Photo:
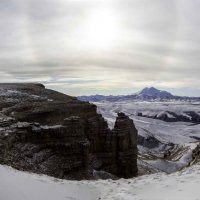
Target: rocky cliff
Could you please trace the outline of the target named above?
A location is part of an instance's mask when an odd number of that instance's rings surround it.
[[[73,179],[89,179],[94,178],[94,172],[99,171],[104,171],[119,177],[127,178],[137,175],[137,131],[132,120],[122,113],[119,113],[113,130],[109,129],[107,123],[101,115],[97,114],[95,105],[80,101],[74,98],[52,90],[46,89],[42,84],[0,84],[0,163],[9,165],[18,169],[39,173],[43,173],[49,175],[60,178]]]

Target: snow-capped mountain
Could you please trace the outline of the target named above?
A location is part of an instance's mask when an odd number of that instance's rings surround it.
[[[94,102],[107,101],[111,102],[124,101],[134,100],[145,101],[155,101],[153,100],[162,101],[180,100],[195,101],[200,101],[200,97],[193,97],[179,96],[173,95],[167,91],[159,90],[153,87],[147,87],[142,90],[141,91],[134,94],[128,95],[119,95],[115,96],[111,95],[107,96],[101,95],[81,96],[78,97],[79,100],[86,101]]]
[[[173,98],[173,95],[170,93],[166,91],[159,90],[153,87],[148,88],[147,86],[146,88],[145,88],[141,91],[135,94],[137,98],[142,99],[168,99]]]

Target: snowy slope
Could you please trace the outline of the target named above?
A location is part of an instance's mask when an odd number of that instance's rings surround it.
[[[182,113],[186,111],[195,111],[200,114],[200,105],[197,106],[190,103],[174,103],[168,104],[170,103],[146,102],[123,102],[119,103],[103,102],[95,102],[98,108],[98,112],[102,114],[108,122],[111,128],[114,126],[114,122],[118,112],[122,112],[126,113],[129,117],[133,119],[136,125],[143,135],[144,129],[146,129],[158,137],[162,134],[163,139],[171,141],[177,140],[176,143],[184,143],[194,141],[190,136],[200,136],[200,125],[196,124],[193,124],[189,122],[167,122],[156,119],[153,119],[145,117],[141,117],[136,114],[140,112],[147,114],[150,116],[162,112],[167,109],[174,112],[178,113]],[[164,136],[171,136],[165,139]],[[182,137],[181,141],[179,137]]]
[[[200,113],[200,106],[197,106],[190,103],[175,104],[175,103],[170,104],[160,103],[156,103],[142,102],[144,103],[136,102],[123,102],[119,103],[103,102],[95,102],[98,108],[98,112],[102,114],[104,118],[108,121],[108,123],[111,128],[114,126],[114,122],[118,112],[122,112],[126,113],[129,117],[133,119],[136,126],[139,131],[139,135],[146,136],[152,135],[159,140],[167,143],[171,142],[175,144],[183,144],[196,141],[195,137],[200,138],[200,124],[193,124],[189,122],[167,122],[156,119],[152,119],[150,118],[137,116],[137,112],[144,112],[149,115],[155,115],[155,113],[158,113],[167,108],[169,110],[174,112],[179,113],[190,110],[194,110],[198,113]]]
[[[135,179],[124,180],[114,181],[116,182],[111,181],[107,184],[102,181],[97,183],[101,183],[101,192],[103,195],[100,199],[109,200],[167,200],[199,200],[200,198],[199,183],[200,185],[200,166],[195,166],[194,168],[188,169],[182,173],[180,172],[169,175],[166,175],[162,173],[145,176],[140,177]]]
[[[124,112],[129,115],[140,116],[156,119],[160,119],[164,121],[170,121],[174,122],[179,121],[196,123],[200,123],[200,103],[196,102],[186,102],[188,101],[180,102],[146,102],[125,101],[121,102],[92,102],[97,105],[99,109],[102,113],[107,112],[104,114],[112,113],[116,113],[120,111]],[[162,119],[162,117],[165,113],[166,117]]]
[[[198,165],[186,169],[182,172],[179,172],[169,175],[162,173],[153,174],[130,179],[121,179],[116,181],[112,180],[84,181],[70,181],[54,179],[50,177],[20,172],[8,167],[0,165],[0,199],[3,200],[99,200],[97,199],[106,200],[177,200],[200,200],[200,194],[199,186],[200,182],[200,166]]]
[[[31,174],[15,170],[9,167],[0,165],[0,200],[94,200],[99,195],[99,191],[91,185],[83,184],[80,182],[65,181],[42,175],[42,176],[35,174]]]

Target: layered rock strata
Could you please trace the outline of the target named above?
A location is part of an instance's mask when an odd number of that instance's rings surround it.
[[[55,177],[69,179],[89,179],[94,178],[94,171],[105,171],[119,177],[128,178],[137,175],[137,131],[132,120],[122,113],[119,113],[113,130],[109,129],[107,123],[101,115],[97,114],[95,105],[80,101],[73,97],[68,96],[61,93],[46,89],[42,84],[0,84],[0,156],[0,163],[9,165],[18,169],[23,170],[50,175]]]

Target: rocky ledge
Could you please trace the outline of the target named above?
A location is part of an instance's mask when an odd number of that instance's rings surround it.
[[[41,84],[16,84],[0,84],[0,163],[8,165],[18,169],[45,174],[59,178],[72,179],[91,179],[99,177],[121,177],[128,178],[137,175],[137,131],[132,120],[122,113],[118,113],[114,129],[109,129],[107,123],[101,115],[96,112],[96,106],[89,103],[80,101],[73,97],[51,90],[47,89]]]

